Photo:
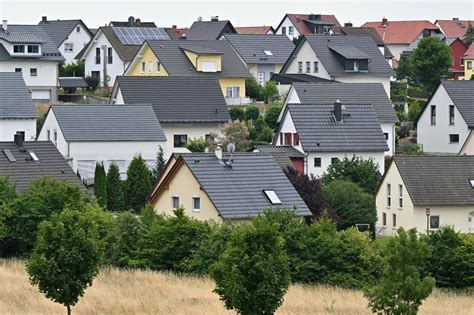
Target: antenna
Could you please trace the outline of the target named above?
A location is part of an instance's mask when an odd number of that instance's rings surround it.
[[[231,167],[232,165],[233,159],[232,159],[236,149],[235,144],[231,143],[230,142],[227,146],[227,152],[230,153],[230,157],[226,164],[227,166]]]

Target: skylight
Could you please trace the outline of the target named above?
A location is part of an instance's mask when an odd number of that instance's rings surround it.
[[[268,50],[264,50],[265,55],[268,56],[273,56],[273,53],[272,52]]]
[[[474,188],[474,179],[470,179],[469,181],[470,181],[471,188]]]
[[[5,156],[6,156],[10,163],[11,162],[16,162],[16,160],[12,153],[10,149],[3,149],[3,152]]]
[[[37,162],[38,160],[39,162],[39,159],[36,154],[32,151],[30,151],[28,152],[33,161]]]
[[[281,204],[282,203],[280,199],[278,197],[274,190],[263,190],[264,193],[269,200],[273,205]]]

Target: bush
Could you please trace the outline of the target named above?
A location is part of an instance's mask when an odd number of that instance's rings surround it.
[[[131,209],[138,213],[139,213],[146,203],[152,188],[152,175],[144,159],[140,155],[136,155],[131,162],[127,170],[127,178],[125,182],[124,188],[124,192],[125,202],[127,209]]]
[[[113,229],[112,229],[110,237],[112,241],[111,257],[109,263],[119,267],[131,267],[131,263],[135,258],[136,253],[138,249],[138,242],[143,232],[143,226],[139,216],[131,212],[126,212],[118,215],[118,216],[115,220]]]
[[[273,130],[269,127],[266,124],[262,116],[259,116],[254,122],[253,126],[249,128],[249,136],[252,141],[261,142],[267,144],[267,145],[272,142],[273,138]]]
[[[238,107],[232,107],[229,111],[230,116],[233,121],[243,121],[244,119],[244,111],[242,108]]]
[[[246,93],[249,98],[257,100],[260,99],[261,90],[261,86],[260,86],[254,76],[249,78],[247,78],[245,82]]]
[[[87,84],[90,89],[95,90],[98,88],[100,81],[100,79],[89,76],[86,76],[85,79]]]
[[[265,121],[266,123],[271,129],[276,130],[278,127],[278,118],[282,109],[282,106],[280,105],[272,105],[267,111],[265,115]]]
[[[267,83],[265,84],[261,90],[261,98],[267,103],[272,103],[278,100],[279,98],[279,94],[277,86],[275,82],[273,81],[267,81]]]
[[[422,113],[426,102],[423,101],[410,99],[408,103],[408,109],[409,107],[408,114],[408,120],[412,122],[416,122]]]
[[[399,139],[396,149],[396,153],[399,155],[424,155],[424,153],[419,145],[410,141],[406,139],[401,139],[400,141]]]
[[[6,204],[13,201],[17,196],[16,192],[15,185],[11,183],[8,179],[4,177],[0,177],[0,207],[4,204]]]
[[[253,105],[248,105],[245,110],[244,117],[246,121],[254,121],[260,116],[260,112],[257,106]]]
[[[85,62],[82,60],[77,60],[69,64],[65,64],[65,62],[60,62],[59,65],[59,77],[84,77]]]
[[[191,152],[205,152],[206,148],[207,148],[208,144],[206,140],[202,138],[195,138],[193,139],[189,139],[186,144],[186,148]]]

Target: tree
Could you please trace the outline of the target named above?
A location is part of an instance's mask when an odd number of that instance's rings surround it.
[[[119,168],[115,162],[112,162],[109,167],[106,180],[107,186],[107,208],[109,211],[116,212],[124,210],[125,206],[124,202],[123,189],[123,184],[120,177],[120,172]]]
[[[164,169],[166,165],[166,161],[164,158],[164,154],[163,149],[160,145],[157,154],[157,158],[154,166],[152,169],[153,183],[155,183],[160,175]]]
[[[412,122],[416,122],[422,113],[425,107],[425,102],[420,100],[416,100],[410,99],[408,103],[409,103],[408,108],[409,106],[408,114],[407,119]]]
[[[366,192],[370,194],[374,193],[377,187],[380,177],[381,177],[379,172],[378,165],[373,159],[364,160],[354,155],[352,158],[345,157],[341,160],[339,160],[331,164],[321,178],[322,183],[326,185],[335,180],[346,180],[351,181],[357,184]]]
[[[275,130],[278,128],[278,118],[282,109],[282,106],[280,105],[272,105],[266,112],[265,117],[265,121],[269,127]]]
[[[64,62],[60,62],[59,65],[59,77],[84,77],[85,62],[82,60],[77,60],[73,62],[68,64]]]
[[[236,122],[228,123],[223,126],[223,134],[224,136],[220,138],[218,142],[222,143],[224,150],[229,143],[233,143],[236,147],[236,152],[246,152],[250,149],[251,145],[249,138],[249,132],[247,128],[244,123],[237,121]]]
[[[244,119],[244,111],[242,108],[238,107],[232,107],[229,111],[230,116],[233,121],[243,121]]]
[[[106,209],[107,205],[107,179],[104,166],[102,162],[97,162],[96,164],[94,178],[94,194],[96,197],[99,205]]]
[[[258,83],[254,76],[249,78],[247,78],[245,82],[246,93],[249,98],[254,99],[260,99],[260,95],[261,87]]]
[[[127,178],[125,182],[125,187],[124,192],[125,202],[127,209],[131,209],[138,213],[139,213],[146,203],[148,197],[151,192],[152,186],[152,175],[145,161],[141,155],[136,155],[131,162],[127,170]]]
[[[354,226],[357,224],[369,224],[372,232],[375,230],[376,212],[375,202],[371,194],[365,192],[356,184],[349,181],[339,180],[335,180],[324,186],[323,190],[328,200],[331,207],[336,211],[338,218],[337,225],[339,229],[346,229]]]
[[[111,235],[113,240],[111,257],[110,262],[112,264],[119,267],[131,267],[131,261],[135,260],[135,255],[138,249],[138,242],[143,232],[143,225],[139,216],[131,212],[126,212],[121,214],[115,219],[115,223]]]
[[[208,145],[207,141],[203,138],[194,138],[196,139],[191,139],[187,141],[186,146],[187,149],[191,152],[205,152],[206,149]]]
[[[269,127],[267,125],[264,120],[262,116],[259,116],[254,122],[253,126],[249,128],[249,136],[252,141],[260,142],[265,143],[267,144],[271,142],[273,138],[273,130]]]
[[[266,83],[261,90],[261,94],[263,99],[266,103],[272,103],[279,99],[279,94],[277,86],[275,82],[276,81],[267,81]]]
[[[424,242],[419,240],[415,228],[406,232],[403,228],[399,228],[395,237],[388,239],[387,246],[383,248],[383,257],[384,267],[382,275],[376,284],[368,287],[364,290],[364,295],[369,299],[369,306],[374,313],[397,314],[417,314],[419,307],[424,299],[428,297],[432,291],[435,281],[432,277],[427,276],[423,276],[423,267],[430,254],[429,246]]]
[[[216,287],[214,291],[218,294],[229,310],[235,310],[240,314],[273,314],[278,307],[282,304],[284,296],[290,284],[289,259],[285,251],[285,243],[278,231],[278,224],[273,224],[261,218],[253,219],[252,224],[247,224],[236,227],[232,232],[231,237],[218,261],[211,268],[211,277],[216,281]]]
[[[245,110],[244,117],[246,121],[254,121],[259,117],[260,113],[260,112],[257,106],[253,105],[248,105]]]
[[[40,291],[49,299],[66,306],[68,315],[71,315],[71,306],[75,305],[98,273],[102,255],[102,250],[98,241],[98,227],[90,217],[74,210],[66,210],[61,213],[53,215],[50,221],[46,221],[40,224],[37,242],[31,255],[27,262],[26,267],[31,283],[38,286]]]
[[[10,202],[17,197],[15,186],[15,185],[8,180],[8,178],[4,177],[0,177],[0,206],[3,206],[2,205]]]
[[[468,28],[467,26],[466,32],[463,38],[463,41],[466,46],[470,46],[472,44],[474,35],[474,29],[469,20],[468,22]]]
[[[411,83],[412,75],[411,59],[409,55],[403,54],[401,54],[400,60],[399,60],[397,69],[396,70],[396,79],[400,81],[404,79],[407,79],[409,83]]]

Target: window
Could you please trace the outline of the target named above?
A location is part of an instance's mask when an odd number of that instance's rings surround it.
[[[436,125],[436,105],[431,105],[431,125]]]
[[[64,51],[67,52],[73,52],[73,43],[65,43],[64,46]]]
[[[217,68],[216,63],[215,61],[203,61],[202,64],[202,72],[217,72]]]
[[[277,204],[281,204],[281,201],[277,195],[274,190],[263,190],[264,193],[268,199],[273,205]]]
[[[392,214],[392,223],[393,227],[396,227],[397,225],[396,214]]]
[[[391,184],[387,184],[386,188],[387,190],[387,207],[390,208],[391,206]]]
[[[388,133],[384,133],[384,136],[387,141],[389,137],[389,134]]]
[[[160,72],[161,70],[161,65],[159,61],[157,63],[157,72]]]
[[[107,54],[107,56],[108,64],[112,64],[113,62],[113,52],[112,47],[108,47]]]
[[[25,46],[23,45],[14,45],[13,50],[14,53],[25,53]]]
[[[240,96],[240,87],[227,87],[226,90],[226,97],[229,98],[239,98]]]
[[[320,62],[316,61],[314,63],[314,73],[318,73],[319,71],[319,63]]]
[[[282,139],[284,138],[283,133],[280,132],[280,145],[283,145],[284,140]]]
[[[172,208],[175,209],[179,208],[179,197],[175,196],[173,196],[172,199]]]
[[[187,142],[187,135],[183,134],[179,135],[178,133],[178,135],[174,135],[174,147],[177,148],[181,147],[185,147]]]
[[[56,144],[58,139],[58,135],[56,130],[55,129],[53,133],[54,137],[53,140],[54,138],[54,143]]]
[[[472,179],[468,180],[470,181],[471,188],[474,188],[474,180]]]
[[[291,145],[292,143],[292,133],[285,133],[285,145]]]
[[[35,77],[37,76],[37,68],[30,68],[30,76]]]
[[[101,48],[100,47],[96,47],[95,63],[96,64],[100,64],[100,63]]]
[[[450,125],[454,125],[454,116],[455,114],[454,105],[449,105],[449,123]]]
[[[306,63],[306,73],[312,72],[311,71],[311,63],[312,62],[308,61]]]
[[[79,33],[81,32],[81,30],[80,26],[77,26],[76,28],[76,32]]]
[[[273,53],[272,52],[268,50],[264,50],[264,54],[267,56],[273,56]]]
[[[200,211],[200,198],[198,197],[192,197],[193,212],[194,211]]]
[[[302,73],[303,69],[303,63],[304,62],[300,61],[298,63],[298,72],[301,73]]]
[[[289,35],[293,35],[294,33],[294,27],[293,26],[289,26],[288,29],[288,31]]]
[[[331,159],[331,164],[333,164],[339,162],[339,158],[335,157],[334,157],[332,158]]]
[[[15,72],[20,73],[22,72],[22,68],[15,68]]]
[[[153,70],[153,61],[149,61],[148,64],[148,71],[150,74]]]
[[[470,69],[468,70],[472,69],[472,61],[467,61],[466,63],[467,69]]]
[[[300,143],[299,135],[296,133],[294,133],[293,136],[293,145],[298,146]]]
[[[314,157],[314,167],[321,167],[321,159],[320,157],[316,157],[315,159]]]
[[[47,140],[50,141],[51,141],[51,131],[49,130],[47,130]]]
[[[39,45],[28,45],[28,53],[31,54],[38,54],[39,52]]]
[[[382,215],[382,225],[385,227],[387,224],[387,217],[385,212],[383,212]]]
[[[402,185],[398,185],[399,187],[399,208],[403,208],[403,187]]]
[[[286,34],[286,27],[282,27],[282,34]]]
[[[144,73],[145,72],[146,64],[147,63],[143,62],[141,64],[141,72]]]
[[[463,67],[464,67],[464,58],[460,58],[460,66]]]
[[[353,61],[353,71],[359,71],[359,61]]]
[[[449,137],[449,142],[452,143],[459,143],[459,134],[450,134]]]
[[[100,80],[100,71],[91,71],[91,74],[92,78],[97,79],[95,80]]]
[[[430,223],[430,229],[439,229],[440,225],[440,220],[439,216],[430,216],[429,225]]]

